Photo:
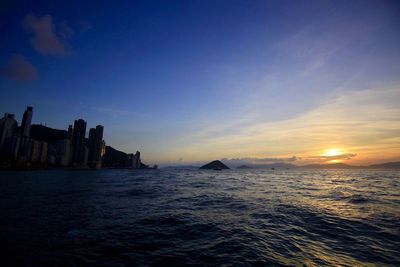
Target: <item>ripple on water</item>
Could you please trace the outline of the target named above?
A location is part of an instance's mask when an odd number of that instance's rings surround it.
[[[78,265],[103,266],[124,265],[185,266],[189,265],[234,266],[325,266],[361,266],[365,265],[388,266],[400,266],[398,250],[400,245],[400,174],[395,171],[348,170],[336,171],[304,170],[249,170],[216,172],[192,170],[160,170],[154,171],[102,170],[97,172],[61,171],[23,173],[17,172],[0,173],[0,231],[3,266],[18,265],[27,266],[38,265]]]

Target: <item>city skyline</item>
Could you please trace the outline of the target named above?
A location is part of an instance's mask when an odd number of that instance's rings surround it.
[[[142,151],[150,164],[197,164],[216,159],[261,163],[268,162],[288,162],[297,164],[342,162],[357,165],[361,165],[400,160],[400,99],[399,4],[395,1],[359,1],[345,2],[305,1],[300,4],[294,2],[242,1],[227,2],[195,1],[185,2],[173,1],[167,3],[125,2],[111,7],[98,3],[95,9],[90,2],[80,3],[73,1],[61,5],[56,1],[32,3],[28,1],[3,4],[7,14],[0,25],[1,34],[8,37],[3,42],[0,57],[0,104],[2,113],[23,110],[28,106],[35,106],[32,124],[45,124],[52,128],[65,128],[64,122],[84,117],[94,125],[106,125],[104,139],[118,149],[125,151]],[[15,112],[17,121],[22,121],[22,114]]]
[[[51,128],[41,124],[32,124],[33,114],[33,106],[28,106],[24,112],[20,125],[17,120],[14,113],[6,112],[0,120],[0,169],[19,169],[23,170],[36,169],[50,169],[65,168],[82,169],[120,168],[131,169],[156,169],[157,165],[150,167],[142,162],[140,156],[140,152],[132,153],[127,153],[119,151],[108,145],[103,138],[104,126],[99,125],[86,131],[87,122],[83,119],[79,119],[75,120],[73,125],[70,123],[67,129],[59,129]]]

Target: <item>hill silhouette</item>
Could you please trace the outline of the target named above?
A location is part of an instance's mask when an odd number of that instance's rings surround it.
[[[225,164],[218,160],[215,160],[211,162],[200,167],[199,169],[228,169],[230,168],[225,165]]]
[[[395,169],[400,169],[400,162],[390,162],[386,163],[378,164],[369,165],[368,168],[378,168]]]
[[[332,164],[310,164],[301,166],[301,168],[305,168],[320,169],[346,169],[361,168],[358,166],[354,166],[343,163],[334,163]]]
[[[253,168],[247,165],[241,165],[236,168],[241,169],[251,169]]]
[[[42,125],[38,124],[32,124],[30,130],[30,137],[36,140],[40,141],[44,141],[49,143],[53,143],[57,141],[62,140],[67,138],[67,131],[63,130],[55,129]]]

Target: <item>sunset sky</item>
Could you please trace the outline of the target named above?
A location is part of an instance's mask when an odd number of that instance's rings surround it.
[[[205,1],[117,1],[111,7],[104,1],[0,1],[0,112],[14,112],[19,122],[27,105],[34,106],[33,123],[43,123],[50,127],[65,129],[77,118],[86,119],[89,128],[101,123],[104,127],[106,144],[127,152],[141,151],[145,163],[172,164],[195,164],[225,157],[228,161],[259,163],[286,162],[296,164],[345,162],[351,164],[365,164],[400,160],[400,1]]]

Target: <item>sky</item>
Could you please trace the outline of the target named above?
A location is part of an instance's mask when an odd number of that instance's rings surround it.
[[[14,112],[19,123],[26,105],[34,108],[33,123],[41,123],[53,128],[66,129],[75,119],[84,118],[90,128],[100,124],[105,126],[104,138],[107,144],[126,152],[141,151],[144,161],[161,165],[180,164],[199,164],[215,159],[238,163],[262,163],[285,162],[301,165],[312,163],[346,163],[360,165],[400,160],[400,5],[398,1],[203,1],[7,1],[0,2],[0,112]]]

